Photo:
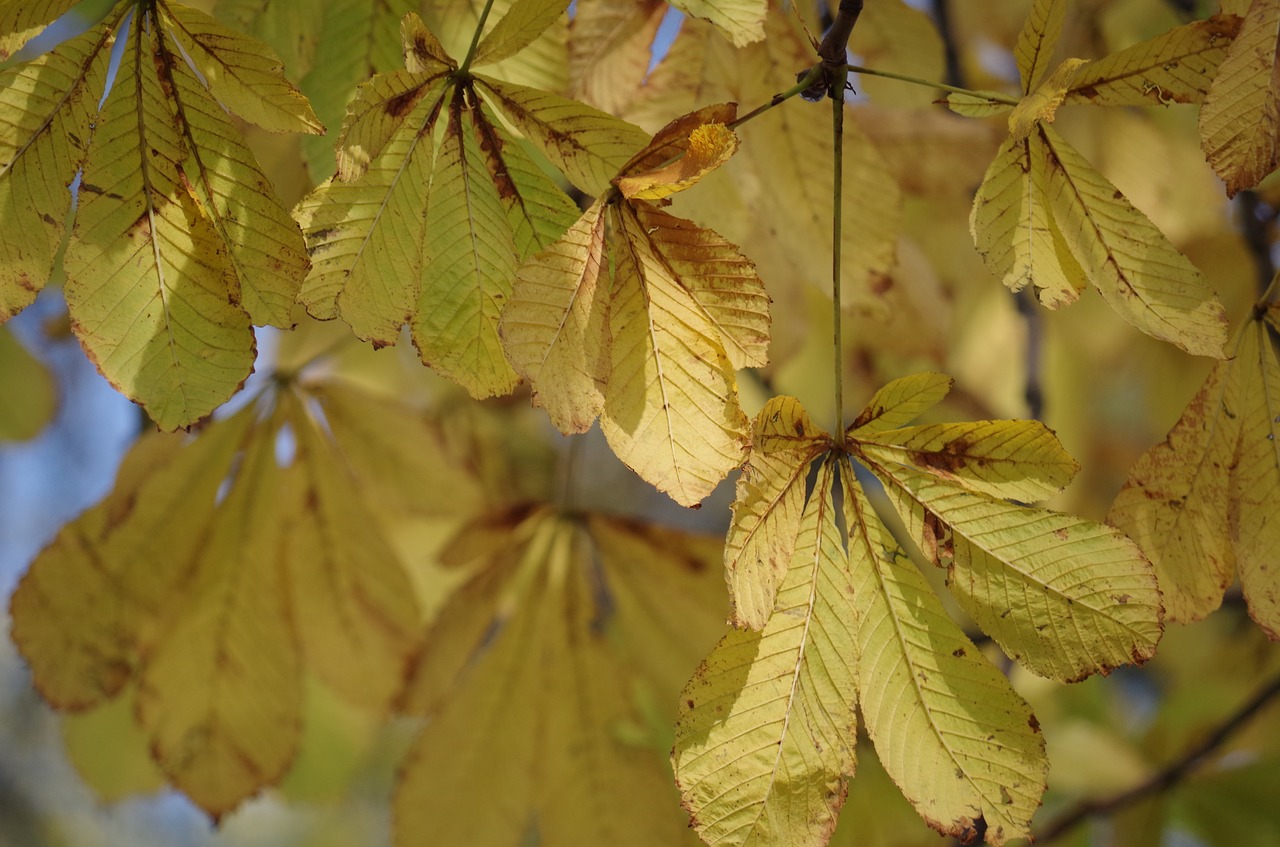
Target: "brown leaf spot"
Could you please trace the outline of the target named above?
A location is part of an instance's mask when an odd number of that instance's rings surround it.
[[[1054,537],[1060,540],[1065,541],[1069,538],[1069,534],[1066,528],[1058,528],[1053,531]]]
[[[952,656],[958,658],[962,658],[967,656],[967,651],[963,647],[959,647],[952,651]]]
[[[1028,725],[1033,732],[1039,733],[1041,730],[1040,725],[1036,716],[1033,714],[1029,716]]]
[[[422,89],[413,89],[389,99],[383,107],[384,112],[394,118],[402,118],[411,111],[422,95]]]

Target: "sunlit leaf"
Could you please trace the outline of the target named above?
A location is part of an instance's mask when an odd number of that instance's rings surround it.
[[[1066,103],[1083,102],[1111,106],[1142,105],[1163,105],[1201,102],[1240,27],[1240,19],[1232,15],[1219,15],[1171,29],[1152,39],[1138,43],[1101,59],[1087,63],[1073,78]]]
[[[0,5],[0,60],[7,59],[49,24],[74,6],[80,0],[9,0]]]
[[[853,595],[846,555],[837,526],[832,489],[836,461],[824,465],[803,516],[789,528],[797,533],[789,566],[777,596],[775,611],[761,632],[731,630],[704,661],[681,695],[673,756],[676,778],[694,826],[708,845],[768,843],[821,846],[829,839],[846,792],[845,781],[854,773],[856,645],[849,605]]]
[[[1202,146],[1213,169],[1226,183],[1229,197],[1240,190],[1254,186],[1275,169],[1280,160],[1280,72],[1277,57],[1280,46],[1280,3],[1275,0],[1254,0],[1209,89],[1200,116]]]
[[[910,422],[940,402],[949,393],[953,380],[949,377],[939,373],[927,372],[896,379],[876,391],[862,412],[855,419],[849,429],[850,436],[867,436],[900,427]]]
[[[1048,68],[1053,52],[1062,33],[1067,5],[1063,0],[1034,0],[1026,21],[1019,35],[1014,51],[1015,58],[1022,82],[1022,94],[1028,95],[1039,87]]]
[[[622,166],[648,139],[647,135],[632,125],[600,111],[557,95],[478,75],[476,79],[486,97],[538,149],[579,188],[593,195],[603,192]]]
[[[531,43],[565,12],[569,5],[569,0],[514,0],[510,7],[487,33],[477,46],[473,61],[476,66],[496,63],[513,56]]]
[[[1055,120],[1057,108],[1063,103],[1077,73],[1086,62],[1080,59],[1065,59],[1035,90],[1023,98],[1010,114],[1008,120],[1011,141],[1020,142],[1027,138],[1039,123],[1051,123]]]
[[[652,57],[651,46],[668,6],[663,0],[578,0],[575,15],[570,25],[569,54],[570,95],[586,103],[613,114],[623,114],[623,108],[635,95],[648,72]]]
[[[830,438],[815,427],[802,407],[793,398],[772,398],[755,420],[752,450],[738,480],[733,517],[725,544],[725,565],[730,594],[732,624],[762,630],[773,612],[778,586],[784,581],[792,560],[806,496],[807,477],[812,460],[830,447]]]
[[[672,0],[672,5],[691,16],[709,21],[721,30],[735,46],[739,47],[764,39],[764,23],[768,8],[767,0],[687,0]]]
[[[1042,735],[1028,706],[954,623],[875,514],[851,472],[842,467],[845,521],[849,529],[849,565],[857,611],[857,680],[862,712],[882,765],[927,822],[940,832],[967,842],[979,836],[996,845],[1028,835],[1030,819],[1039,804],[1047,769]]]
[[[1037,135],[1023,140],[1008,139],[992,162],[975,198],[970,219],[970,228],[977,247],[990,269],[1014,292],[1030,285],[1038,300],[1048,308],[1058,308],[1076,302],[1088,279],[1066,244],[1059,226],[1053,215],[1051,178],[1054,173],[1047,158],[1048,150]]]
[[[504,311],[500,327],[505,349],[514,367],[533,384],[533,403],[546,409],[553,423],[563,432],[585,432],[604,408],[604,394],[609,372],[609,292],[605,243],[604,205],[598,201],[551,248],[528,259],[518,271],[513,296]]]
[[[1234,359],[1217,364],[1164,441],[1147,451],[1131,469],[1128,480],[1113,504],[1108,519],[1133,537],[1149,555],[1156,568],[1170,619],[1181,622],[1196,621],[1217,608],[1237,568],[1251,615],[1273,639],[1277,634],[1276,594],[1273,577],[1276,524],[1272,519],[1280,470],[1276,441],[1280,402],[1280,365],[1264,322],[1253,319],[1242,330]]]
[[[525,5],[528,12],[546,5],[544,0],[426,0],[420,4],[423,17],[431,31],[439,38],[448,54],[461,59],[471,46],[483,12],[489,10],[482,32],[482,41],[500,29],[508,29],[501,22],[520,6]],[[485,66],[485,74],[507,82],[551,92],[562,92],[566,89],[568,75],[567,16],[556,16],[533,41],[508,58]]]

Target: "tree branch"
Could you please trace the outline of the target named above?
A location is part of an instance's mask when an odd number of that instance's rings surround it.
[[[1265,292],[1276,274],[1276,268],[1272,255],[1272,239],[1277,221],[1277,210],[1271,208],[1262,202],[1255,191],[1247,190],[1239,193],[1237,201],[1241,218],[1242,234],[1256,267],[1259,292]]]
[[[1048,824],[1042,833],[1035,837],[1035,844],[1044,845],[1057,840],[1089,817],[1110,815],[1139,800],[1172,788],[1190,774],[1201,761],[1219,748],[1274,698],[1280,693],[1280,674],[1268,682],[1201,741],[1190,748],[1181,756],[1143,782],[1128,790],[1106,800],[1088,800],[1080,803]]]

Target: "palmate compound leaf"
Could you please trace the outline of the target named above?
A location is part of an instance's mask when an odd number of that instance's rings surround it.
[[[700,502],[741,459],[746,439],[746,420],[738,404],[733,368],[764,365],[769,325],[768,298],[752,263],[719,234],[670,215],[644,199],[628,199],[626,192],[657,198],[686,188],[731,155],[734,145],[723,123],[732,119],[732,107],[712,106],[673,121],[627,164],[615,181],[618,188],[603,195],[556,244],[522,264],[502,321],[501,334],[514,367],[532,383],[535,399],[564,433],[585,431],[597,417],[614,452],[639,475],[686,506]],[[600,283],[605,267],[613,271],[608,290]]]
[[[638,146],[627,142],[641,133],[621,121],[563,98],[486,78],[453,78],[453,62],[418,18],[410,14],[402,23],[408,70],[379,75],[362,86],[349,107],[338,149],[338,174],[302,202],[297,210],[314,264],[300,295],[312,316],[322,319],[343,318],[361,338],[380,346],[394,344],[407,321],[423,360],[479,397],[508,393],[518,381],[498,341],[497,324],[519,261],[553,243],[573,221],[574,205],[503,127],[482,97],[497,105],[516,127],[541,134],[535,143],[561,150],[552,161],[573,175],[614,172]]]
[[[1200,114],[1200,131],[1203,149],[1210,164],[1226,184],[1228,196],[1257,184],[1280,164],[1280,45],[1280,3],[1275,0],[1254,0],[1212,83]]]
[[[116,487],[107,499],[67,527],[25,575],[11,601],[14,639],[32,667],[38,689],[56,708],[79,711],[119,695],[131,680],[138,681],[138,719],[152,754],[170,781],[215,818],[281,777],[297,751],[304,670],[317,676],[346,699],[373,712],[385,710],[401,686],[421,629],[418,602],[373,507],[431,512],[433,502],[419,493],[422,478],[438,479],[462,505],[475,500],[465,481],[443,467],[436,433],[410,411],[338,384],[283,390],[269,415],[253,405],[189,438],[155,434],[144,437],[125,460]],[[405,476],[385,472],[396,456]]]
[[[1162,631],[1160,594],[1149,562],[1128,538],[1108,526],[1012,502],[1042,499],[1064,487],[1079,469],[1049,429],[1034,421],[987,421],[908,427],[861,435],[852,427],[845,446],[883,482],[887,495],[928,559],[948,570],[950,588],[966,612],[1011,656],[1041,675],[1067,682],[1151,657]]]
[[[685,826],[663,757],[669,745],[670,704],[701,653],[712,644],[724,618],[714,540],[598,515],[559,515],[544,506],[524,505],[473,523],[449,546],[455,564],[473,567],[473,574],[440,614],[427,636],[401,706],[411,713],[431,715],[404,765],[394,803],[396,842],[511,847],[525,843],[650,845],[696,843]]]
[[[273,129],[312,132],[320,129],[304,100],[284,79],[271,51],[196,11],[161,1],[144,11],[121,2],[100,26],[39,58],[3,72],[0,88],[10,106],[1,136],[0,203],[15,214],[3,251],[0,297],[5,318],[26,306],[48,278],[70,204],[68,186],[80,171],[78,210],[65,257],[66,293],[73,328],[86,351],[117,389],[144,405],[162,429],[176,429],[199,420],[233,393],[251,370],[254,349],[251,323],[291,326],[289,311],[307,264],[299,232],[231,124],[226,108]],[[112,38],[124,41],[119,71],[101,107]]]
[[[1061,27],[1066,4],[1058,0],[1038,0],[1018,41],[1017,54],[1025,96],[1010,116],[1010,136],[996,156],[976,196],[969,223],[977,248],[991,271],[1015,292],[1030,284],[1041,302],[1052,309],[1073,303],[1088,280],[1120,316],[1143,332],[1197,355],[1220,357],[1226,340],[1224,310],[1200,273],[1139,210],[1050,126],[1062,102],[1089,102],[1123,105],[1147,102],[1155,90],[1158,102],[1197,102],[1239,21],[1231,15],[1187,25],[1094,63],[1069,58],[1048,76],[1043,73]]]
[[[749,502],[765,486],[779,491],[798,478],[803,516],[792,519],[766,513],[770,531],[793,536],[770,540],[791,550],[789,568],[762,630],[730,630],[682,693],[673,761],[684,801],[705,841],[711,844],[826,844],[844,795],[844,780],[853,773],[854,707],[858,699],[882,762],[920,813],[938,830],[967,838],[984,831],[993,844],[1024,835],[1044,787],[1045,750],[1027,706],[949,618],[868,505],[844,455],[791,398],[772,398],[756,420],[756,444],[747,465],[758,478],[740,488],[734,521],[759,528],[762,513]],[[884,387],[860,421],[871,432],[874,420],[904,421],[942,397],[945,378],[926,373]],[[806,504],[803,485],[812,460],[827,454]],[[838,480],[843,495],[844,513],[838,516],[831,485]],[[765,554],[736,562],[764,568]],[[759,477],[775,473],[780,477],[770,483]]]
[[[1132,468],[1127,482],[1113,504],[1107,520],[1134,537],[1154,563],[1170,620],[1194,622],[1217,608],[1232,577],[1238,573],[1251,616],[1272,639],[1280,638],[1280,605],[1277,598],[1275,554],[1280,544],[1275,516],[1280,498],[1280,453],[1276,452],[1280,426],[1280,365],[1265,323],[1256,318],[1243,327],[1234,358],[1217,364],[1164,441],[1147,451]]]

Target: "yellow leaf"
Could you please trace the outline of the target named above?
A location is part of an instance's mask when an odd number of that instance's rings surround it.
[[[850,426],[847,433],[848,437],[866,437],[903,426],[937,404],[949,393],[954,380],[943,374],[926,372],[912,375],[894,380],[877,390],[867,405]]]
[[[283,487],[275,466],[275,438],[257,438],[247,450],[204,537],[181,595],[167,602],[165,635],[151,646],[139,683],[137,715],[147,732],[155,759],[171,781],[216,820],[259,790],[280,780],[294,757],[300,734],[302,667],[292,625],[282,557],[286,528],[299,504]]]
[[[1068,682],[1152,657],[1162,631],[1161,597],[1151,565],[1133,542],[1117,530],[1079,518],[1015,504],[964,489],[937,476],[900,466],[876,465],[872,467],[885,484],[891,501],[930,560],[948,570],[948,583],[964,611],[1012,657],[1042,676]]]
[[[103,27],[62,43],[59,48],[27,63],[0,71],[0,108],[6,119],[0,130],[0,212],[11,235],[0,240],[0,322],[5,321],[29,305],[53,273],[54,261],[64,236],[72,198],[68,188],[87,154],[97,102],[105,86],[110,50],[104,49],[110,32]],[[14,4],[6,11],[13,16],[30,4]]]
[[[837,523],[832,489],[836,460],[834,456],[825,463],[798,526],[794,552],[769,622],[761,632],[731,630],[705,659],[680,696],[672,761],[683,800],[703,841],[710,845],[757,844],[824,845],[832,832],[855,763],[856,717],[855,665],[858,653],[849,608],[852,596],[848,566]]]
[[[667,707],[701,651],[709,647],[719,626],[718,575],[711,565],[715,545],[696,543],[687,535],[597,516],[567,518],[537,507],[515,521],[479,563],[480,569],[444,611],[428,636],[416,680],[414,706],[431,708],[432,717],[410,752],[394,800],[395,827],[401,836],[497,847],[530,838],[556,844],[688,844],[691,840],[663,759],[667,744],[647,735],[672,719]]]
[[[67,755],[80,778],[93,789],[98,799],[105,803],[117,803],[131,796],[157,792],[165,786],[164,775],[148,755],[147,740],[135,718],[136,689],[131,685],[117,697],[85,713],[65,714],[61,717],[61,732]]]
[[[7,59],[40,32],[50,23],[77,4],[78,0],[28,0],[24,2],[7,2],[0,10],[0,61]]]
[[[231,112],[268,130],[323,135],[326,129],[313,112],[306,98],[285,78],[280,60],[268,46],[250,37],[227,28],[213,18],[195,9],[176,3],[164,3],[163,7],[171,32],[184,49],[187,58],[197,69],[211,94]]]
[[[737,247],[711,230],[702,228],[643,202],[632,205],[622,216],[633,224],[629,230],[634,239],[643,239],[668,272],[684,287],[713,327],[733,368],[762,367],[768,363],[768,345],[770,332],[769,297],[753,263],[739,252]]]
[[[1006,420],[938,424],[903,428],[854,436],[860,453],[882,464],[902,464],[916,468],[963,487],[994,497],[1024,501],[1043,500],[1065,487],[1079,470],[1079,466],[1065,450],[1052,431],[1038,421]]]
[[[1109,106],[1160,105],[1201,102],[1240,25],[1240,20],[1232,15],[1217,15],[1208,19],[1186,24],[1087,64],[1074,78],[1067,96],[1067,103],[1090,103]]]
[[[289,403],[289,431],[297,442],[287,498],[296,498],[302,505],[283,542],[293,621],[304,657],[320,677],[351,702],[377,710],[385,709],[403,684],[410,656],[417,645],[421,621],[411,584],[368,501],[367,488],[385,485],[385,480],[357,478],[346,453],[347,444],[336,432],[328,439],[317,421],[295,401]],[[377,405],[365,412],[376,414]]]
[[[485,35],[477,47],[472,60],[473,65],[493,64],[509,58],[530,44],[551,26],[568,8],[569,0],[515,0],[507,11]]]
[[[140,439],[125,458],[110,496],[68,525],[36,559],[16,589],[10,603],[14,641],[30,665],[36,687],[50,704],[65,710],[87,709],[117,695],[128,681],[140,656],[156,636],[157,620],[185,576],[186,565],[201,546],[206,525],[229,466],[252,423],[252,413],[244,413],[215,425],[186,447],[181,437],[155,434]]]
[[[712,22],[737,48],[764,39],[764,23],[769,8],[766,0],[703,0],[673,0],[672,5],[691,16]]]
[[[357,86],[355,95],[349,104],[336,147],[337,179],[343,182],[355,182],[365,175],[373,162],[385,153],[394,159],[405,155],[403,138],[390,150],[390,145],[411,126],[418,132],[423,132],[433,123],[445,82],[440,80],[443,72],[416,72],[398,70],[377,75]],[[423,149],[432,149],[431,141],[427,140]]]
[[[563,92],[567,86],[567,16],[558,16],[530,43],[514,55],[487,67],[488,75],[512,83],[550,92]],[[481,14],[488,8],[483,37],[488,37],[515,8],[518,0],[428,0],[411,5],[420,6],[426,23],[438,37],[450,55],[460,57],[467,53],[480,22]],[[541,1],[531,0],[535,6]]]
[[[406,70],[410,73],[434,76],[451,72],[457,68],[457,62],[447,52],[435,36],[416,13],[410,12],[401,20],[401,35]]]
[[[1038,133],[1021,141],[1011,138],[1005,142],[990,166],[975,198],[970,217],[970,230],[980,254],[990,270],[1012,291],[1019,291],[1029,285],[1044,306],[1055,309],[1074,303],[1087,282],[1085,274],[1067,246],[1053,212],[1053,185],[1048,150]]]
[[[1064,0],[1034,0],[1027,19],[1018,37],[1014,53],[1022,81],[1022,94],[1027,95],[1039,88],[1062,32],[1067,4]]]
[[[507,355],[517,371],[531,382],[533,403],[546,409],[553,423],[564,433],[586,432],[604,408],[604,391],[609,372],[609,295],[604,243],[605,229],[604,204],[599,200],[546,252],[535,254],[520,267],[513,288],[513,294],[502,315],[500,330]],[[601,280],[602,268],[607,275]]]
[[[1275,0],[1254,0],[1211,85],[1200,114],[1200,132],[1204,151],[1215,172],[1226,182],[1228,195],[1255,185],[1274,170],[1280,161],[1280,63],[1276,60],[1280,47],[1280,3]]]
[[[813,459],[831,447],[830,437],[815,427],[806,412],[792,397],[774,397],[766,404],[755,421],[753,447],[737,483],[732,519],[725,543],[724,558],[731,603],[731,624],[760,631],[772,615],[778,587],[784,580],[794,552],[805,500],[807,476]]]
[[[956,92],[948,93],[937,101],[945,105],[956,114],[974,118],[993,117],[1010,111],[1015,106],[1007,101],[1007,96],[998,92],[975,91],[966,93]]]
[[[623,196],[632,199],[659,200],[694,185],[704,176],[727,162],[737,149],[738,140],[734,132],[723,124],[712,123],[699,126],[690,131],[686,153],[669,164],[644,173],[632,174],[619,178],[616,183]]]
[[[170,67],[181,61],[137,15],[127,36],[133,48],[125,50],[114,85],[105,102],[82,175],[75,226],[65,256],[67,281],[64,289],[73,326],[88,355],[119,391],[144,405],[161,429],[172,430],[197,422],[233,394],[252,370],[255,348],[249,317],[240,303],[240,288],[225,247],[183,168],[189,151],[176,123]],[[139,121],[139,110],[155,117]]]
[[[747,421],[738,403],[734,373],[712,319],[663,258],[661,241],[651,241],[645,226],[629,206],[615,209],[611,252],[616,266],[610,311],[612,369],[607,383],[602,429],[616,455],[643,478],[685,506],[700,502],[730,470],[740,464],[746,445]]]
[[[966,842],[981,836],[994,845],[1029,835],[1029,823],[1044,790],[1047,767],[1043,739],[1028,706],[951,620],[936,597],[875,514],[847,464],[841,468],[856,623],[857,684],[867,730],[886,771],[928,823],[942,833]]]
[[[606,112],[621,115],[647,76],[652,56],[651,46],[668,7],[664,0],[642,0],[620,3],[615,0],[579,0],[571,28],[569,46],[570,96]]]
[[[1011,140],[1022,141],[1030,135],[1040,123],[1053,123],[1057,109],[1063,102],[1077,74],[1083,66],[1088,64],[1085,60],[1070,58],[1065,60],[1031,93],[1024,97],[1009,115],[1008,122]]]
[[[1250,615],[1272,640],[1280,640],[1280,595],[1276,559],[1280,544],[1280,373],[1280,363],[1267,326],[1260,320],[1245,328],[1245,335],[1233,366],[1242,370],[1238,413],[1240,417],[1240,444],[1232,466],[1230,489],[1230,518],[1231,540],[1236,552],[1240,580]]]
[[[859,17],[849,43],[849,50],[858,57],[859,64],[880,70],[932,81],[941,81],[946,73],[943,41],[931,15],[921,7],[899,0],[867,4]],[[897,109],[926,107],[935,94],[925,87],[902,86],[894,80],[861,74],[854,86],[878,105]]]
[[[1128,322],[1157,339],[1168,341],[1195,355],[1221,357],[1226,339],[1226,313],[1200,272],[1168,242],[1161,232],[1052,128],[1043,125],[1039,131],[1049,155],[1049,183],[1054,217],[1069,248],[1105,300]]]
[[[1112,506],[1107,519],[1134,539],[1153,562],[1162,591],[1168,620],[1185,623],[1198,620],[1217,608],[1236,568],[1228,526],[1230,486],[1229,477],[1241,431],[1241,378],[1232,362],[1218,362],[1163,443],[1148,450],[1130,469],[1129,477]]]
[[[488,100],[576,186],[591,195],[597,195],[606,190],[611,180],[637,149],[642,148],[648,139],[647,134],[633,125],[600,111],[553,94],[479,75],[475,78]]]
[[[57,387],[53,376],[43,363],[25,349],[8,327],[0,326],[0,396],[8,400],[0,410],[0,441],[20,441],[34,438],[52,419],[58,404]]]

